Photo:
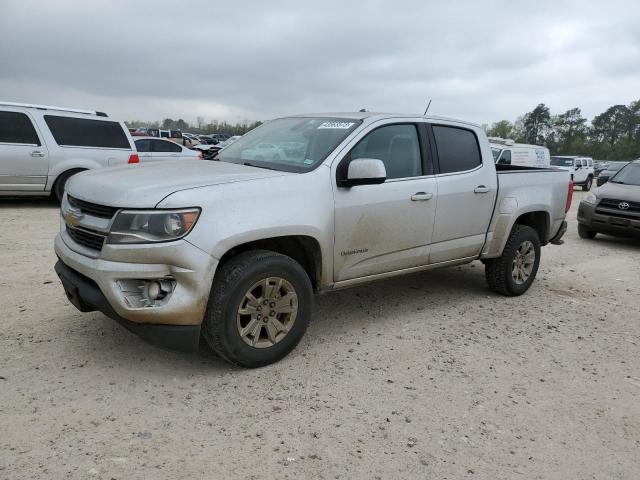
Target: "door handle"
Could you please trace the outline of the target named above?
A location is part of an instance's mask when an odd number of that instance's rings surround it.
[[[411,196],[411,200],[414,201],[425,201],[429,200],[433,197],[432,193],[421,192],[417,192]]]
[[[41,151],[39,151],[35,150],[37,151],[33,151],[29,154],[33,157],[44,157],[45,155],[45,153]]]
[[[491,189],[483,185],[479,185],[474,189],[474,193],[488,193],[490,190]]]

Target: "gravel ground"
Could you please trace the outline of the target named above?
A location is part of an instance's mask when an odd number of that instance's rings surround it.
[[[189,355],[152,348],[99,313],[81,314],[67,302],[54,270],[53,238],[58,228],[58,207],[44,200],[0,200],[0,301],[3,311],[0,352],[0,479],[69,478],[131,479],[136,478],[337,478],[636,479],[640,474],[640,242],[599,236],[593,242],[577,238],[575,212],[582,193],[577,191],[565,245],[545,247],[537,281],[528,293],[518,298],[503,298],[487,291],[481,263],[404,277],[317,297],[313,321],[301,345],[281,363],[257,370],[235,369],[208,353]]]

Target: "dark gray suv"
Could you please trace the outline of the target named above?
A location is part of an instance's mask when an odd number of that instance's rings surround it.
[[[640,238],[640,159],[629,163],[612,176],[610,180],[602,186],[590,192],[580,204],[578,212],[578,232],[580,237],[592,239],[598,232],[616,236],[630,236]]]

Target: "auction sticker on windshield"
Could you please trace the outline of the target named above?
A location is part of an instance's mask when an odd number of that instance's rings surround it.
[[[351,128],[354,124],[353,122],[325,122],[323,123],[316,128],[320,129],[347,129]]]

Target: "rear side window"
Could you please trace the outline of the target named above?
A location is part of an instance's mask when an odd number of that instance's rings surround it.
[[[472,131],[455,127],[433,125],[432,127],[439,159],[440,173],[449,173],[465,171],[473,169],[482,164],[480,152],[476,136]]]
[[[58,145],[65,146],[91,147],[108,148],[131,149],[127,136],[118,122],[68,117],[45,115],[44,118],[52,134]]]
[[[152,140],[152,152],[162,152],[164,153],[169,152],[181,152],[182,148],[178,145],[173,142],[169,141],[157,140]]]
[[[27,115],[23,113],[2,111],[0,114],[0,143],[32,144],[40,146],[40,142],[34,127],[31,121]]]

